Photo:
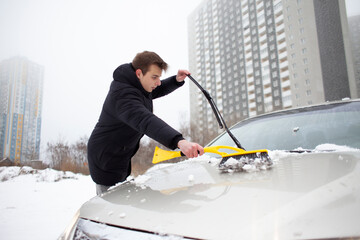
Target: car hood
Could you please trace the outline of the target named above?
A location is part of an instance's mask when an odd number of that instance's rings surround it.
[[[348,151],[320,153],[308,153],[298,154],[277,151],[269,153],[274,162],[272,169],[248,172],[220,173],[217,167],[218,161],[213,159],[188,160],[175,164],[166,164],[153,169],[131,181],[120,184],[101,197],[96,197],[84,204],[80,210],[80,217],[91,220],[127,228],[158,233],[163,233],[201,239],[284,239],[299,238],[303,239],[347,237],[360,236],[360,151]]]

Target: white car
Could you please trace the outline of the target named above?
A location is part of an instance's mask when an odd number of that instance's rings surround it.
[[[212,154],[172,164],[166,163],[156,165],[141,176],[119,184],[103,195],[92,198],[82,206],[67,229],[60,238],[66,239],[227,239],[339,239],[360,238],[360,100],[344,101],[281,111],[259,116],[242,121],[230,129],[246,150],[252,150],[262,148],[268,149],[273,165],[265,167],[247,166],[235,172],[233,168],[219,170],[219,163],[221,159]],[[209,146],[222,145],[235,146],[226,132],[211,142]]]

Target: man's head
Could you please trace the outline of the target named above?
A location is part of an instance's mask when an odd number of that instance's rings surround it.
[[[143,53],[138,53],[135,57],[132,62],[133,67],[135,68],[136,74],[140,81],[144,89],[148,92],[152,92],[157,86],[161,85],[160,78],[163,70],[166,71],[168,66],[166,62],[161,59],[156,53],[147,51],[141,52]]]

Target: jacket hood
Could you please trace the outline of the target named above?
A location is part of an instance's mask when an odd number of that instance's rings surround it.
[[[147,96],[149,95],[149,93],[145,91],[140,82],[140,81],[136,75],[135,70],[130,62],[126,64],[123,64],[116,68],[114,72],[113,73],[113,77],[114,81],[120,82],[123,83],[128,84],[140,90]]]

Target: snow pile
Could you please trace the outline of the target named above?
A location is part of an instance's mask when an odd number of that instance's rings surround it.
[[[1,239],[34,239],[38,240],[57,239],[70,222],[76,212],[84,202],[95,196],[96,192],[94,183],[89,176],[67,172],[58,171],[50,169],[40,170],[33,169],[29,167],[0,167],[0,203],[0,233]],[[21,225],[21,231],[18,230]]]
[[[36,179],[37,182],[56,182],[65,179],[78,179],[77,175],[71,172],[58,171],[51,169],[39,170],[28,167],[27,166],[21,167],[13,166],[15,167],[0,167],[0,182],[7,181],[15,178],[18,177],[26,175],[32,175],[32,177]]]
[[[219,166],[220,171],[225,172],[231,173],[234,172],[251,172],[263,170],[267,170],[273,166],[273,162],[269,156],[261,155],[259,154],[255,157],[242,157],[238,159],[232,157],[220,163]]]
[[[316,152],[333,151],[350,151],[348,152],[360,151],[360,149],[357,149],[346,146],[341,146],[333,144],[320,144],[322,145],[318,145],[314,150]]]
[[[221,159],[219,156],[218,158],[214,157],[204,154],[201,156],[199,156],[195,158],[192,158],[184,160],[184,161],[191,162],[206,162],[210,164],[211,166],[216,167],[218,166],[221,161]]]
[[[268,151],[268,157],[260,153],[256,153],[259,155],[252,157],[241,157],[240,159],[234,158],[230,158],[225,161],[221,162],[221,158],[214,158],[207,155],[199,156],[199,157],[186,160],[184,161],[206,161],[215,167],[215,166],[219,166],[220,171],[225,173],[242,172],[248,172],[263,171],[271,168],[276,165],[279,159],[285,158],[293,155],[297,155],[300,153],[304,154],[314,152],[319,153],[324,152],[335,151],[339,152],[344,151],[351,152],[356,151],[360,151],[360,149],[357,149],[346,146],[341,146],[333,144],[322,144],[317,146],[314,150],[303,149],[299,147],[292,152],[282,150],[278,150]]]
[[[146,188],[146,184],[145,183],[152,177],[148,175],[140,175],[134,179],[134,181],[136,185],[137,186],[138,186],[144,189]]]

